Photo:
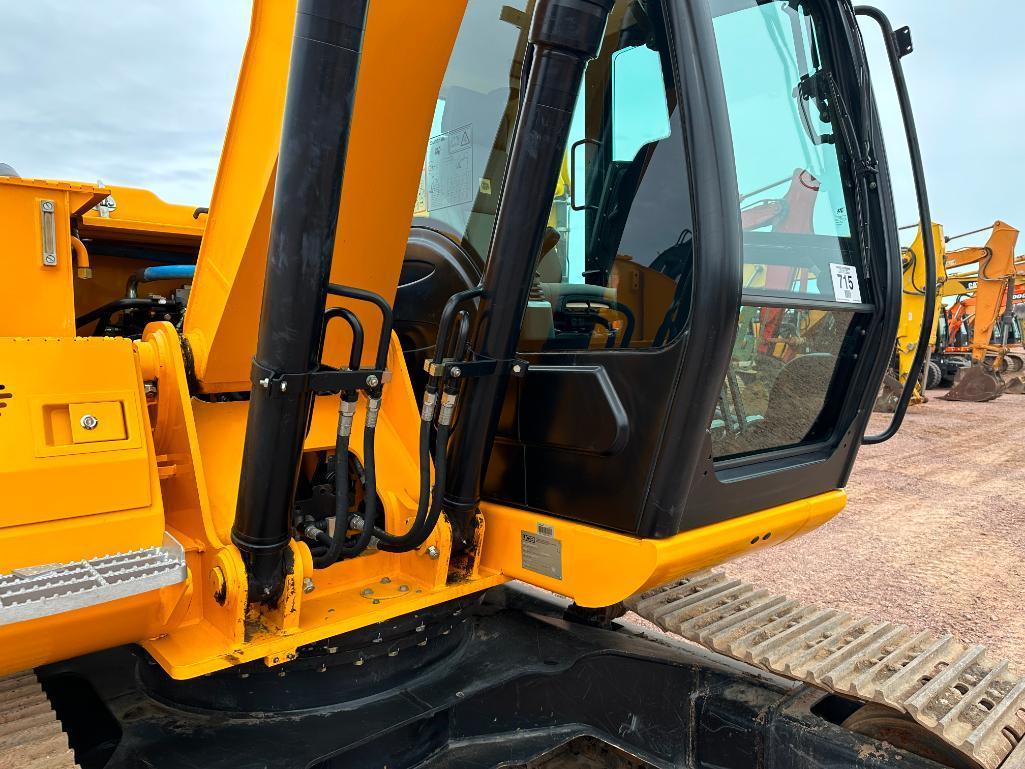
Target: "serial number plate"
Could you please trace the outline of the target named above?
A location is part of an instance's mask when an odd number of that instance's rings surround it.
[[[521,558],[522,568],[558,580],[562,579],[562,542],[554,537],[538,533],[521,530]]]

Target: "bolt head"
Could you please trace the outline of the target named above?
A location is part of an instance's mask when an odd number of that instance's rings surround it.
[[[44,201],[40,204],[43,211],[52,212],[54,209],[54,203],[51,201]]]
[[[282,381],[280,384],[280,391],[284,393],[287,389],[287,381]]]
[[[379,378],[374,374],[368,376],[366,380],[367,386],[373,388],[378,386],[380,382]]]
[[[461,369],[457,366],[451,368],[451,375],[455,378],[459,378],[461,375]]]
[[[518,364],[515,364],[512,368],[513,373],[517,374],[521,373],[522,369],[522,366]]]
[[[94,416],[90,414],[84,414],[80,420],[80,424],[83,429],[90,431],[94,429],[98,426],[98,419]]]
[[[432,545],[427,548],[426,552],[428,556],[431,560],[437,560],[440,554],[438,548]]]
[[[55,255],[50,254],[46,254],[43,260],[45,265],[50,266],[56,265],[57,259]]]
[[[405,584],[403,584],[399,586],[398,591],[404,593],[409,591],[409,586]]]
[[[315,585],[311,577],[305,577],[303,580],[303,592],[308,594],[315,590]]]
[[[380,583],[383,584],[389,584],[391,581],[390,577],[384,576],[386,577],[381,578]]]
[[[373,594],[373,589],[368,587],[361,590],[361,595],[365,597]]]
[[[264,389],[268,389],[270,384],[270,379],[268,378],[264,378],[260,380],[259,379],[259,383]]]

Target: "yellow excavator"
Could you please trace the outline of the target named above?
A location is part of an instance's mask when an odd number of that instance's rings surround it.
[[[927,296],[924,233],[919,225],[916,236],[910,247],[902,250],[902,268],[903,282],[901,315],[891,370],[886,374],[876,405],[876,411],[891,412],[895,409],[913,368],[920,337]],[[938,326],[944,307],[935,301],[927,357],[914,391],[910,406],[925,402],[925,391],[931,383],[930,376],[939,366],[931,358],[937,342]],[[931,234],[935,256],[936,290],[938,296],[945,296],[946,273],[945,266],[945,238],[942,225],[934,222]]]
[[[844,488],[859,448],[896,434],[926,354],[927,323],[892,422],[882,434],[865,436],[872,404],[893,351],[901,305],[901,261],[888,171],[858,18],[881,28],[906,124],[924,230],[931,231],[921,160],[900,63],[913,44],[878,11],[825,0],[452,0],[257,0],[209,211],[168,205],[140,190],[5,175],[0,181],[5,279],[0,286],[0,766],[9,767],[579,767],[1008,767],[1022,764],[1022,682],[981,647],[788,600],[706,569],[811,531],[844,509]],[[820,185],[808,231],[744,228],[740,189],[747,207],[786,208],[773,190],[800,167]],[[762,309],[781,309],[780,323],[817,330],[777,366],[744,364],[759,344]],[[701,646],[653,636],[620,618],[626,607]],[[745,286],[749,267],[784,269],[794,281]],[[934,254],[925,243],[926,286],[935,286]]]

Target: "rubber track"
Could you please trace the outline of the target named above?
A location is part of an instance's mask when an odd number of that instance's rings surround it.
[[[61,725],[44,691],[33,673],[27,672],[0,679],[0,769],[77,769],[78,765]]]
[[[703,571],[628,599],[626,607],[657,626],[711,650],[757,666],[778,675],[805,682],[846,697],[881,704],[908,715],[985,769],[1025,769],[1025,680],[1011,670],[1009,661],[995,658],[981,645],[964,645],[951,636],[915,631],[908,627],[856,617],[841,611],[802,603],[712,571]]]

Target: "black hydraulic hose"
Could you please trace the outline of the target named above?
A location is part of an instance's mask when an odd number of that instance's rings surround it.
[[[375,305],[379,310],[382,316],[382,328],[378,344],[376,367],[383,370],[387,365],[387,356],[393,325],[393,310],[384,298],[373,292],[332,283],[328,285],[328,294],[363,301]]]
[[[349,309],[342,307],[333,307],[327,309],[324,314],[324,336],[326,337],[327,326],[332,318],[339,317],[345,320],[350,327],[353,337],[349,363],[349,369],[355,371],[359,369],[362,361],[364,342],[364,329],[358,317]],[[321,345],[323,346],[323,339]]]
[[[145,309],[166,307],[170,308],[171,303],[151,298],[120,298],[76,318],[76,328],[80,328],[94,321],[101,320],[105,321],[97,326],[97,331],[109,324],[109,318],[118,312],[130,309]]]
[[[419,448],[420,482],[419,502],[415,518],[407,532],[401,535],[390,534],[381,527],[377,528],[374,533],[381,543],[379,549],[391,552],[403,552],[419,548],[435,529],[441,510],[441,502],[444,492],[447,461],[445,456],[451,425],[439,425],[435,447],[435,481],[432,494],[430,482],[430,419],[424,419],[421,423]],[[470,329],[469,314],[463,310],[458,315],[458,330],[448,345],[442,336],[438,336],[437,349],[447,351],[451,359],[461,360],[465,352]],[[428,386],[437,394],[437,377],[432,377]],[[458,388],[457,384],[450,384],[445,390],[454,395]],[[445,329],[449,329],[449,323],[444,323]]]
[[[333,537],[312,526],[308,527],[305,533],[323,544],[327,545],[327,551],[322,555],[313,557],[314,568],[324,568],[336,562],[343,552],[345,539],[348,528],[348,509],[349,505],[348,486],[348,460],[349,436],[339,434],[336,439],[335,452],[335,504],[334,508],[335,530]]]
[[[363,553],[369,545],[373,537],[378,513],[378,503],[376,481],[375,440],[375,426],[369,425],[369,419],[364,431],[364,458],[365,498],[364,521],[362,529],[355,542],[350,545],[342,544],[337,547],[340,559],[353,558]],[[346,512],[341,522],[337,520],[334,541],[344,543],[345,533],[348,523],[345,519]]]

